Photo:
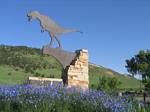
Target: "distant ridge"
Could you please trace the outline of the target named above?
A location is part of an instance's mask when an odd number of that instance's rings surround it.
[[[99,65],[98,65],[94,63],[89,62],[89,65],[97,67],[104,68],[103,66]]]

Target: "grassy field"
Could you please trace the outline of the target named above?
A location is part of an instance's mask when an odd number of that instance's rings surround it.
[[[15,71],[12,67],[6,66],[0,66],[0,84],[19,84],[23,83],[26,78],[27,78],[28,74],[29,73],[24,73],[23,71],[19,70],[20,71]]]
[[[0,84],[21,84],[27,80],[29,76],[36,76],[36,74],[27,73],[26,73],[21,69],[20,69],[16,71],[13,67],[7,66],[0,66]],[[54,78],[61,78],[61,71],[56,69],[45,69],[43,70],[36,70],[36,73],[38,73],[44,75],[44,77],[48,77],[53,76],[54,73]]]
[[[0,84],[20,84],[24,82],[29,76],[41,76],[48,77],[61,78],[62,68],[58,61],[57,60],[51,56],[47,56],[43,55],[41,49],[27,47],[25,46],[0,46]],[[110,69],[104,68],[106,67],[98,66],[93,64],[89,64],[89,74],[90,86],[97,87],[98,81],[99,81],[99,77],[103,76],[110,77],[116,77],[121,83],[122,84],[118,87],[121,88],[133,88],[131,89],[139,88],[140,86],[140,81],[134,78],[127,75],[124,75]],[[30,70],[31,67],[32,69],[32,71],[30,71],[24,70],[28,68]]]
[[[125,88],[128,89],[135,89],[140,88],[140,81],[136,79],[133,77],[132,77],[118,73],[112,70],[102,67],[96,67],[91,65],[89,66],[90,70],[89,68],[89,73],[90,85],[93,86],[91,85],[97,86],[98,80],[99,82],[99,77],[103,76],[110,77],[116,77],[121,83],[119,87],[121,89]]]
[[[25,73],[22,69],[15,70],[13,67],[7,66],[0,66],[0,84],[20,84],[24,82],[29,76],[36,76],[36,72],[37,73],[44,75],[44,77],[49,77],[54,76],[54,78],[61,78],[61,69],[52,68],[50,69],[40,69],[36,70],[34,74],[29,73]],[[105,69],[99,68],[92,68],[92,70],[91,71],[91,67],[90,65],[89,76],[90,82],[90,86],[98,87],[97,86],[99,79],[99,77],[106,75],[104,76],[109,77],[117,77],[117,79],[121,82],[121,86],[120,84],[119,88],[131,88],[135,89],[136,88],[140,88],[140,81],[135,79],[135,78],[127,76],[117,74],[113,74],[115,73],[109,71],[109,75],[108,72],[108,70],[105,71]],[[103,72],[103,73],[100,72],[104,71]]]

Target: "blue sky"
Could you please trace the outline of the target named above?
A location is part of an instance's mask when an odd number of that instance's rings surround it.
[[[46,32],[41,34],[40,29],[39,22],[36,20],[29,23],[26,16],[27,12],[36,10],[43,14],[47,15],[51,17],[58,23],[66,28],[75,28],[79,29],[85,33],[82,35],[79,33],[70,33],[62,35],[61,39],[63,46],[64,50],[72,51],[83,48],[88,49],[90,57],[90,62],[115,70],[122,73],[127,73],[125,66],[125,60],[130,58],[134,55],[140,50],[145,50],[150,49],[150,0],[0,0],[0,44],[13,45],[26,45],[26,46],[42,48],[43,45],[49,43],[50,39],[49,35]]]

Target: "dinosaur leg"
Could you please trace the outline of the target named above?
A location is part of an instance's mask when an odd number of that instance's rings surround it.
[[[59,48],[62,48],[62,46],[59,38],[55,36],[56,41],[58,42]]]
[[[51,37],[50,46],[51,47],[52,47],[54,39],[55,38]]]
[[[51,36],[50,46],[51,48],[54,41],[54,35],[50,33],[49,32],[50,38]]]

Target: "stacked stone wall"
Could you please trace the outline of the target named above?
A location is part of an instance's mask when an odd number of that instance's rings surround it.
[[[67,83],[68,87],[76,86],[77,87],[84,88],[88,88],[89,83],[88,66],[88,51],[84,49],[80,50],[78,50],[76,51],[77,55],[76,59],[71,63],[72,64],[68,66],[67,71],[67,77],[68,77],[67,81],[68,81]]]

